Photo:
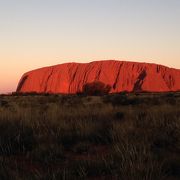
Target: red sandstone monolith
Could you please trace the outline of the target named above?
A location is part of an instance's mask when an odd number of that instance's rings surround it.
[[[124,91],[133,92],[140,92],[144,91],[151,92],[161,92],[176,91],[180,91],[180,70],[166,67],[161,65],[146,63],[128,62],[122,61],[109,60],[105,61],[96,61],[88,63],[67,63],[49,67],[45,67],[25,73],[22,77],[19,83],[17,88],[17,92],[28,93],[28,92],[47,93],[59,93],[72,94],[76,93],[81,92],[84,85],[91,82],[98,81],[111,86],[111,93],[115,93]]]

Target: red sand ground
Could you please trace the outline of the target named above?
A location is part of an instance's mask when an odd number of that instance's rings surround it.
[[[17,88],[17,92],[26,92],[49,93],[58,93],[73,94],[81,91],[84,84],[95,81],[100,81],[106,84],[112,85],[111,93],[115,93],[125,91],[133,92],[136,91],[161,92],[176,91],[180,91],[180,70],[166,67],[161,65],[146,63],[142,63],[119,61],[109,60],[107,61],[96,61],[89,63],[67,63],[49,67],[46,67],[28,72],[23,75],[19,83]]]

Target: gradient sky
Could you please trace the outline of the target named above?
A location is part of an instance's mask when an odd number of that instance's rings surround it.
[[[80,62],[87,62],[95,60],[108,59],[115,59],[133,61],[157,63],[180,69],[180,0],[0,0],[0,93],[15,91],[18,81],[23,73],[32,69],[71,61]]]

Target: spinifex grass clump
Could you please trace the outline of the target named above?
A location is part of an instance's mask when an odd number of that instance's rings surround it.
[[[2,120],[1,118],[0,123],[0,155],[12,155],[25,154],[32,150],[35,147],[36,141],[34,137],[33,131],[31,127],[26,126],[25,123],[14,119],[10,120]]]

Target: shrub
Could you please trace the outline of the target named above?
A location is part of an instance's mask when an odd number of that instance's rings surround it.
[[[44,92],[46,93],[42,92],[30,91],[32,92],[12,92],[12,94],[10,95],[15,96],[49,96],[53,93],[49,92]]]
[[[114,116],[116,120],[117,119],[120,120],[124,119],[124,113],[122,112],[116,112]]]
[[[39,143],[37,147],[36,145],[36,148],[32,151],[31,155],[34,161],[35,160],[39,162],[47,164],[52,163],[56,163],[63,162],[65,159],[64,153],[64,149],[61,145],[55,144],[50,143],[50,144],[47,145],[46,143],[40,143],[40,145]]]
[[[89,151],[90,147],[90,143],[86,142],[81,142],[77,144],[76,144],[73,149],[73,152],[80,154],[87,153]]]
[[[36,143],[33,132],[31,128],[27,126],[22,124],[18,121],[2,121],[1,119],[0,126],[0,155],[4,155],[22,153],[27,153],[27,152],[32,150],[33,147]]]
[[[8,102],[3,100],[0,100],[0,106],[4,107],[8,107]]]
[[[175,157],[170,157],[172,158],[167,158],[164,162],[162,168],[163,166],[163,170],[165,174],[167,174],[168,177],[173,177],[179,179],[180,177],[180,161],[179,157],[173,158]]]
[[[100,95],[104,95],[109,93],[111,89],[111,86],[109,85],[107,85],[102,82],[98,81],[93,81],[95,82],[87,83],[83,86],[82,93],[86,95],[96,95],[94,96]]]

